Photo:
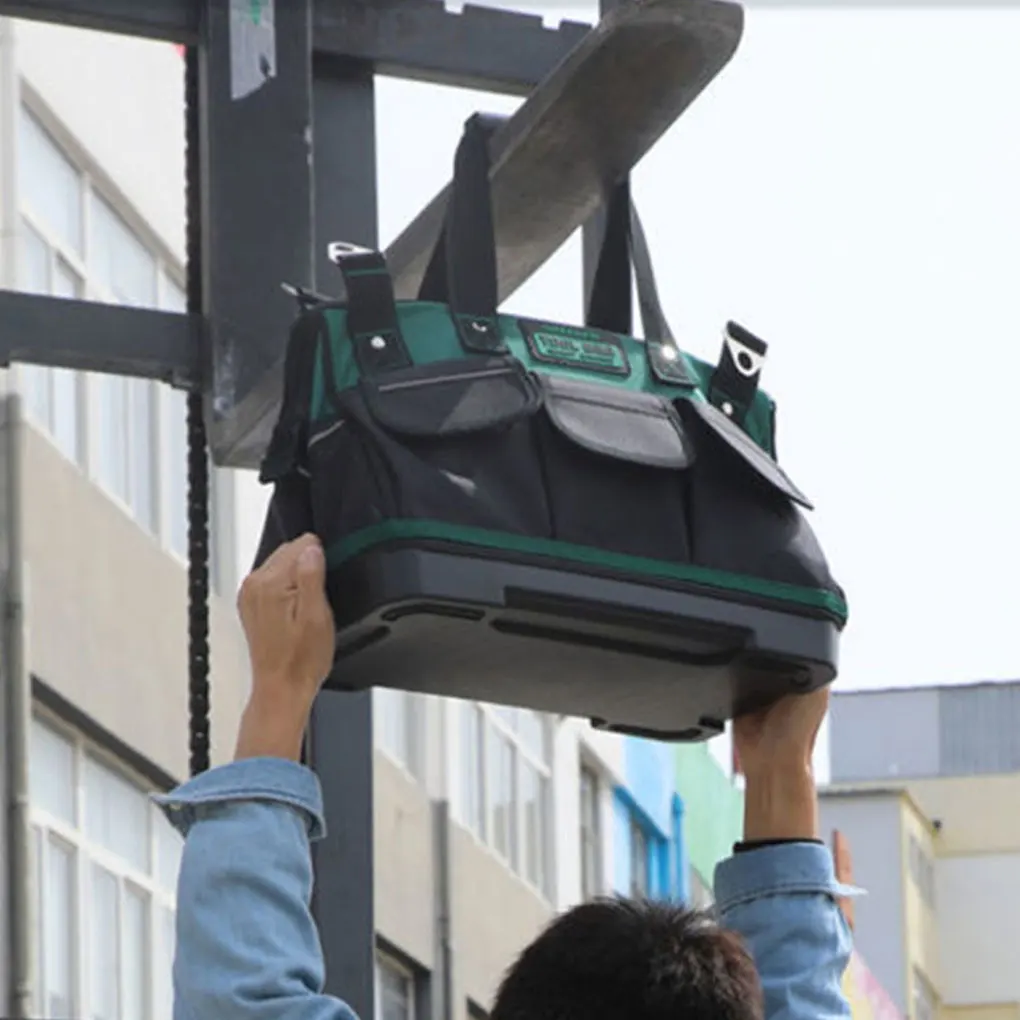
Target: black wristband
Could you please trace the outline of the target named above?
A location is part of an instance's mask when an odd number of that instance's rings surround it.
[[[818,839],[790,838],[792,839],[779,839],[739,842],[734,844],[733,851],[736,854],[747,852],[767,847],[782,845],[804,843],[824,846],[823,841]]]

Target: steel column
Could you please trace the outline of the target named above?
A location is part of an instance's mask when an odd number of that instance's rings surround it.
[[[373,1020],[374,1011],[374,960],[375,938],[374,900],[373,721],[371,692],[347,693],[327,692],[319,696],[312,715],[309,762],[320,778],[327,820],[327,836],[313,848],[316,879],[313,904],[326,964],[327,990],[346,1001],[363,1020]],[[306,281],[324,293],[336,293],[340,272],[327,258],[326,247],[331,240],[346,240],[375,247],[378,231],[374,80],[370,66],[317,61],[313,92],[315,274]]]

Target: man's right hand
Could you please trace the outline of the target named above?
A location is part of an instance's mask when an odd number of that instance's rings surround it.
[[[734,742],[746,780],[744,834],[745,842],[780,840],[813,840],[818,838],[818,804],[812,762],[816,739],[829,704],[829,688],[825,687],[808,694],[787,696],[766,709],[735,719],[733,725]]]
[[[335,643],[334,620],[325,591],[325,557],[317,537],[306,535],[279,547],[266,562],[243,582],[238,599],[239,613],[249,647],[252,672],[252,691],[242,719],[235,758],[278,756],[298,760],[312,704],[333,663]]]

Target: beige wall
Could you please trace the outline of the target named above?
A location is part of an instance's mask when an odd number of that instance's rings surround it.
[[[434,935],[435,870],[432,808],[425,789],[383,753],[376,751],[375,756],[374,783],[375,866],[374,873],[376,924],[378,933],[429,971],[435,966]]]
[[[26,590],[27,662],[31,672],[110,732],[178,780],[188,775],[187,595],[185,566],[169,554],[41,434],[28,426],[21,429],[24,582]],[[213,764],[220,764],[232,755],[238,718],[249,685],[247,657],[233,602],[212,598],[211,702]]]
[[[456,822],[450,822],[449,834],[452,959],[453,963],[451,1015],[458,1020],[466,1017],[468,999],[487,1009],[505,969],[552,915],[552,907]],[[375,752],[375,879],[377,933],[422,967],[435,973],[441,965],[436,940],[436,819],[424,788],[383,752]]]
[[[464,829],[454,823],[451,830],[452,911],[453,927],[452,938],[455,963],[453,1017],[465,1017],[467,999],[471,999],[484,1008],[488,1008],[504,972],[524,947],[551,917],[551,907]]]

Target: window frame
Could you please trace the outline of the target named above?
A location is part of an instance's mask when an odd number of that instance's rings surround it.
[[[146,907],[144,965],[144,991],[146,1014],[153,1014],[164,997],[172,992],[160,962],[172,956],[173,946],[165,946],[163,922],[176,913],[176,887],[168,889],[162,880],[160,825],[168,825],[148,795],[156,790],[106,748],[90,739],[53,712],[38,704],[33,706],[31,727],[42,726],[71,749],[72,821],[54,815],[30,795],[29,814],[33,848],[32,864],[38,922],[36,979],[33,1004],[39,1015],[51,1015],[46,995],[46,934],[44,927],[47,870],[52,843],[58,841],[73,851],[69,928],[71,982],[69,1016],[93,1015],[92,965],[94,961],[88,936],[92,919],[92,869],[99,867],[115,879],[117,893],[116,909],[118,976],[116,993],[119,1004],[126,1003],[128,990],[128,974],[124,964],[127,892],[132,887],[143,894]],[[101,768],[124,780],[146,798],[146,841],[149,868],[143,870],[93,838],[87,831],[87,762],[90,758]],[[175,879],[180,860],[181,840],[176,854]]]
[[[426,706],[421,697],[412,692],[387,688],[374,688],[373,693],[373,715],[375,734],[375,746],[391,761],[416,780],[422,779],[424,774],[427,731],[425,723]],[[398,710],[402,723],[401,727],[403,747],[395,747],[389,738],[390,734],[387,723],[394,718],[394,710]]]
[[[555,789],[552,716],[535,711],[474,701],[455,702],[463,714],[459,720],[460,772],[463,778],[470,774],[477,785],[480,818],[470,819],[463,782],[458,792],[458,817],[461,823],[488,851],[532,889],[548,901],[553,899],[555,887],[555,842],[553,829]],[[490,762],[495,741],[503,741],[511,747],[512,773],[512,844],[508,855],[496,845],[494,835],[494,808]],[[526,801],[522,794],[522,778],[525,768],[532,770],[538,779],[539,810],[538,863],[539,874],[536,879],[528,874],[528,833]],[[530,713],[540,725],[539,736],[542,747],[536,752],[519,729],[521,713]],[[466,747],[463,738],[466,727],[460,724],[472,714],[478,721],[478,747],[471,749]]]
[[[920,841],[914,833],[910,833],[908,837],[908,869],[915,887],[923,903],[931,909],[935,909],[935,879],[934,862]]]
[[[123,467],[125,478],[123,494],[105,481],[100,465],[101,450],[100,406],[103,382],[100,373],[72,370],[76,397],[73,455],[58,438],[54,415],[56,368],[18,363],[14,373],[15,385],[24,392],[29,379],[38,372],[48,398],[47,421],[42,421],[26,406],[27,417],[37,432],[180,565],[187,564],[186,469],[181,510],[175,512],[172,488],[177,483],[168,477],[167,466],[174,446],[172,431],[180,427],[186,444],[186,426],[171,423],[176,410],[172,387],[156,381],[117,376],[114,385],[123,386],[125,396]],[[17,179],[22,118],[33,122],[76,174],[79,189],[81,252],[47,225],[45,211],[31,207],[25,189],[16,186],[15,214],[19,227],[22,220],[47,245],[47,293],[53,296],[56,267],[63,261],[78,280],[80,300],[119,304],[114,295],[99,281],[93,261],[92,213],[96,200],[105,203],[126,232],[152,260],[154,309],[174,311],[179,302],[169,300],[169,286],[185,293],[185,270],[129,204],[77,148],[60,121],[23,79],[14,142]],[[231,570],[221,559],[219,513],[225,475],[210,464],[210,532],[213,590],[222,593]],[[148,424],[147,450],[139,452],[133,423],[135,402],[143,393]],[[133,505],[139,456],[150,467],[143,482],[147,492],[143,505],[149,517]],[[185,541],[179,549],[174,537],[182,522],[175,515],[183,515]]]
[[[579,771],[579,799],[580,803],[579,824],[581,898],[586,901],[604,894],[605,890],[605,858],[603,844],[602,806],[604,783],[599,770],[582,758]],[[591,825],[587,825],[586,804],[590,810]]]
[[[418,1011],[417,1007],[418,983],[416,975],[412,969],[390,953],[378,947],[375,952],[374,966],[375,1020],[385,1020],[383,1014],[382,977],[385,970],[406,982],[408,1010],[403,1020],[416,1020]]]
[[[653,897],[652,839],[646,827],[633,809],[628,814],[628,830],[630,853],[630,887],[629,896],[634,899]],[[643,883],[638,883],[637,874],[643,875]],[[641,865],[639,870],[636,864],[640,861]],[[638,853],[639,848],[644,853]]]

